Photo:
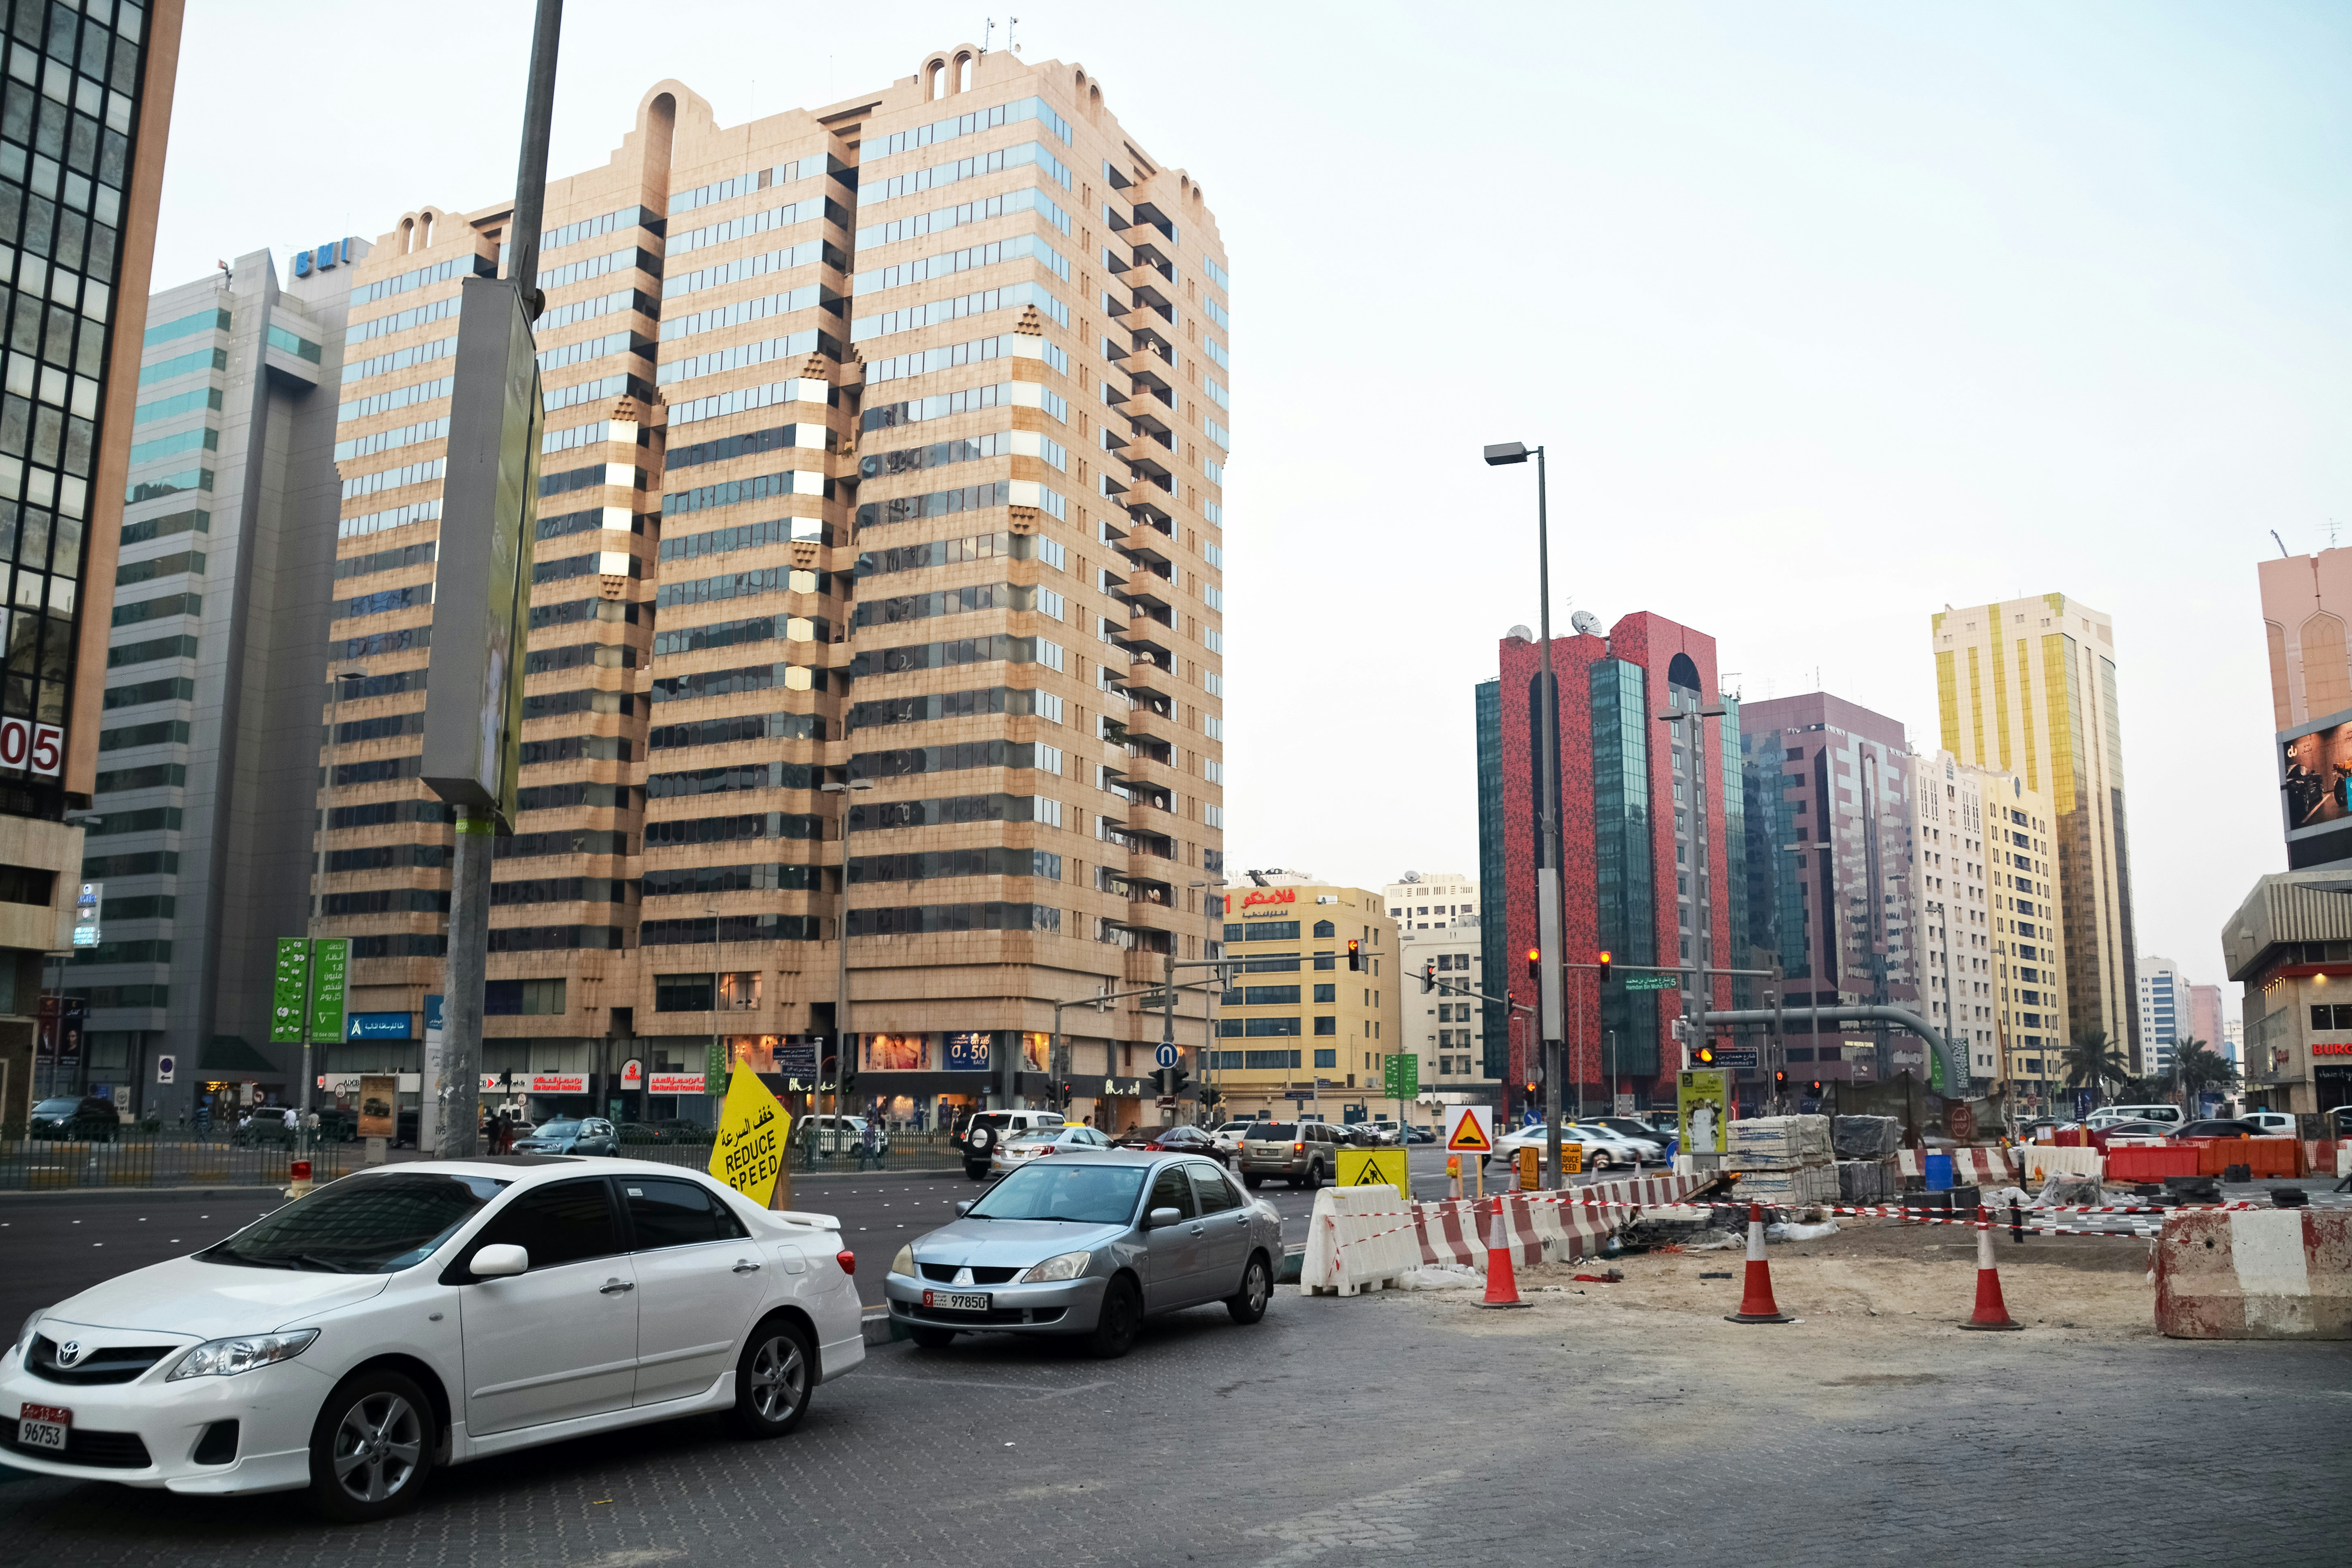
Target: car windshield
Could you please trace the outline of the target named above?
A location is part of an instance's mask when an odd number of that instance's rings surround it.
[[[416,1173],[348,1177],[277,1210],[228,1238],[194,1255],[201,1260],[228,1265],[346,1273],[391,1273],[424,1261],[454,1232],[509,1184],[491,1177]]]
[[[559,1121],[543,1124],[536,1130],[536,1136],[553,1138],[572,1137],[579,1134],[582,1123],[572,1121]]]
[[[1066,1163],[1059,1159],[1029,1164],[1007,1176],[968,1210],[966,1217],[991,1220],[1056,1220],[1093,1224],[1124,1224],[1131,1218],[1147,1173],[1141,1166]]]
[[[1295,1124],[1261,1122],[1254,1124],[1245,1136],[1251,1140],[1289,1142],[1297,1137]]]
[[[64,1116],[72,1114],[78,1109],[79,1101],[70,1098],[44,1100],[34,1108],[33,1114],[43,1116]]]

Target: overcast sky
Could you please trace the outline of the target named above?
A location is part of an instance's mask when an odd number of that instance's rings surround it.
[[[1229,865],[1291,867],[1374,888],[1406,869],[1477,869],[1471,693],[1510,624],[1535,621],[1532,471],[1484,468],[1485,441],[1550,445],[1556,615],[1654,610],[1711,633],[1749,699],[1825,687],[1901,720],[1918,746],[1938,743],[1928,614],[1944,605],[2060,590],[2115,616],[2140,948],[2219,981],[2219,927],[2260,873],[2284,869],[2255,558],[2320,548],[2351,515],[2347,290],[2352,8],[2285,5],[1303,6],[1196,2],[1179,10],[1019,3],[1023,57],[1083,63],[1140,146],[1204,183],[1231,258],[1235,445],[1227,473]],[[520,0],[352,6],[190,0],[155,280],[173,285],[244,250],[378,234],[421,203],[470,209],[511,191],[530,6]],[[927,50],[982,36],[982,3],[812,9],[761,4],[574,2],[568,9],[552,170],[602,163],[650,83],[675,75],[730,121],[841,97],[912,72]]]

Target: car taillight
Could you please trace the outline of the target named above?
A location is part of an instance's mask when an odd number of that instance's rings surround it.
[[[856,1265],[856,1256],[853,1250],[845,1248],[836,1253],[836,1260],[845,1274],[854,1276]]]
[[[1299,1152],[1304,1151],[1304,1142],[1293,1142],[1292,1149],[1294,1152]]]
[[[1049,1155],[1056,1152],[1054,1146],[1049,1145],[1038,1148],[1031,1152],[1034,1155]]]

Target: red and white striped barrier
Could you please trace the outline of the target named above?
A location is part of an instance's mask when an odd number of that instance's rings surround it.
[[[1999,1148],[1968,1147],[1950,1150],[1956,1184],[1991,1187],[2006,1186],[2015,1184],[2016,1175],[2010,1151]]]
[[[1693,1177],[1651,1176],[1624,1179],[1555,1192],[1514,1192],[1501,1194],[1506,1237],[1516,1265],[1591,1255],[1604,1238],[1631,1221],[1642,1208],[1678,1203],[1700,1184]],[[1410,1217],[1423,1264],[1455,1264],[1484,1269],[1488,1248],[1486,1232],[1495,1206],[1492,1200],[1453,1200],[1412,1205]]]
[[[2178,1214],[2166,1221],[2155,1250],[2156,1325],[2167,1336],[2201,1339],[2352,1340],[2352,1210],[2303,1208]]]

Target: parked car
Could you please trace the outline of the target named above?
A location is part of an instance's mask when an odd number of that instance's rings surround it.
[[[275,1107],[256,1108],[249,1121],[236,1130],[232,1142],[238,1147],[270,1147],[291,1146],[298,1142],[297,1130],[286,1124],[283,1109]]]
[[[839,1115],[818,1113],[803,1116],[792,1128],[792,1135],[819,1156],[858,1157],[863,1149],[869,1119],[860,1115]],[[877,1154],[887,1154],[889,1137],[887,1127],[878,1124],[874,1127],[874,1149]]]
[[[1013,1172],[976,1201],[959,1205],[959,1219],[901,1247],[884,1284],[891,1318],[923,1349],[943,1349],[963,1331],[1083,1336],[1095,1355],[1116,1358],[1130,1349],[1146,1317],[1222,1301],[1236,1324],[1256,1323],[1270,1301],[1275,1264],[1282,1254],[1281,1222],[1270,1205],[1246,1197],[1215,1163],[1196,1156],[1118,1150],[1038,1161]]]
[[[995,1147],[1006,1139],[1028,1132],[1066,1125],[1063,1112],[1049,1110],[1013,1110],[983,1111],[973,1115],[951,1141],[961,1155],[967,1175],[973,1180],[987,1180]]]
[[[331,1105],[317,1109],[318,1126],[315,1137],[319,1142],[349,1142],[356,1140],[357,1113],[350,1109]]]
[[[2115,1143],[2159,1142],[2171,1136],[2178,1130],[2175,1123],[2139,1121],[2108,1121],[2095,1126],[2086,1126],[2093,1146],[2103,1152]]]
[[[2266,1137],[2297,1137],[2299,1132],[2296,1118],[2292,1114],[2273,1110],[2248,1110],[2237,1119],[2251,1124],[2260,1130],[2253,1135]]]
[[[1293,1186],[1316,1187],[1337,1173],[1337,1152],[1343,1143],[1338,1129],[1320,1121],[1258,1122],[1244,1138],[1237,1164],[1246,1186],[1255,1189],[1271,1176],[1283,1177]]]
[[[1407,1144],[1429,1144],[1436,1142],[1438,1135],[1434,1129],[1417,1125],[1407,1125],[1402,1137]]]
[[[1372,1121],[1346,1124],[1343,1128],[1343,1134],[1350,1144],[1365,1147],[1385,1147],[1398,1145],[1399,1136],[1395,1123],[1384,1121]]]
[[[1065,1126],[1058,1129],[1045,1129],[1005,1139],[998,1143],[991,1158],[991,1173],[1001,1176],[1031,1159],[1077,1151],[1097,1151],[1111,1146],[1105,1135],[1090,1126]]]
[[[815,1386],[852,1371],[865,1355],[853,1256],[829,1216],[763,1211],[702,1173],[635,1161],[593,1166],[530,1161],[420,1162],[351,1174],[192,1255],[131,1272],[37,1312],[0,1359],[0,1405],[38,1415],[0,1426],[0,1462],[48,1476],[213,1496],[303,1489],[331,1520],[375,1521],[415,1505],[436,1466],[677,1416],[721,1412],[742,1436],[776,1437],[801,1421]]]
[[[517,1140],[513,1152],[520,1154],[616,1155],[620,1145],[616,1130],[613,1122],[600,1118],[572,1119],[564,1118],[541,1124],[530,1137]]]
[[[2181,1107],[2164,1103],[2106,1106],[2093,1110],[2086,1119],[2086,1125],[2095,1131],[2108,1123],[2140,1121],[2177,1125],[2184,1124],[2189,1119]]]
[[[1628,1117],[1599,1116],[1580,1119],[1578,1125],[1600,1128],[1638,1145],[1646,1145],[1655,1152],[1645,1152],[1643,1157],[1647,1162],[1663,1163],[1667,1160],[1669,1150],[1676,1139],[1673,1131],[1663,1133],[1635,1119]]]
[[[1192,1152],[1215,1160],[1221,1166],[1228,1163],[1230,1156],[1203,1129],[1189,1124],[1178,1123],[1157,1126],[1139,1125],[1111,1137],[1108,1143],[1114,1147],[1148,1152]]]
[[[1254,1121],[1235,1121],[1223,1123],[1212,1131],[1212,1138],[1220,1147],[1230,1152],[1236,1152],[1241,1141],[1250,1128],[1255,1124]]]
[[[1581,1145],[1581,1169],[1589,1173],[1618,1168],[1637,1169],[1654,1145],[1624,1138],[1609,1130],[1579,1123],[1564,1123],[1560,1129],[1563,1146],[1572,1142]],[[1520,1129],[1497,1140],[1494,1155],[1508,1163],[1516,1160],[1518,1148],[1530,1146],[1540,1152],[1548,1147],[1547,1129],[1542,1124]]]
[[[52,1098],[38,1102],[30,1110],[26,1134],[32,1139],[112,1142],[120,1135],[121,1121],[111,1100],[98,1096]]]
[[[2326,1136],[2336,1139],[2352,1138],[2352,1104],[2334,1108],[2323,1113],[2321,1119],[2321,1131]]]
[[[2245,1119],[2209,1119],[2187,1122],[2169,1134],[2174,1138],[2187,1141],[2246,1138],[2264,1135],[2256,1123]]]

